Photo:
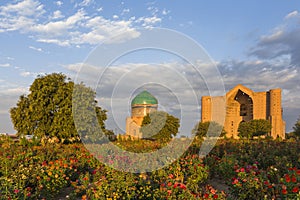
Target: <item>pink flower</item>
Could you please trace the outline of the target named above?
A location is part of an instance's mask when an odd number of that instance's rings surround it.
[[[19,193],[19,191],[20,190],[16,189],[14,191],[15,194]]]
[[[231,183],[234,185],[238,183],[239,182],[238,179],[234,178],[233,182]]]

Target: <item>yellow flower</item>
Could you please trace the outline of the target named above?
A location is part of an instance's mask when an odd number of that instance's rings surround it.
[[[58,178],[58,174],[55,174],[55,178]]]
[[[52,174],[51,170],[50,172],[49,170],[48,175],[51,176]]]

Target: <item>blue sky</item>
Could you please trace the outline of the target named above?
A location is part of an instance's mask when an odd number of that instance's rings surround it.
[[[86,59],[94,48],[116,34],[123,35],[123,41],[138,37],[140,28],[150,29],[156,27],[171,29],[182,33],[193,39],[203,47],[217,65],[227,90],[240,83],[256,91],[262,91],[279,87],[283,89],[283,99],[284,117],[287,122],[287,130],[289,132],[300,114],[299,70],[300,62],[300,1],[268,0],[261,1],[255,0],[236,1],[232,0],[216,1],[181,1],[177,0],[163,1],[107,1],[85,0],[52,1],[38,0],[2,0],[0,4],[0,40],[1,44],[0,55],[0,132],[15,133],[10,121],[9,108],[15,105],[20,95],[28,93],[28,88],[38,74],[57,72],[63,72],[73,79],[79,67]],[[129,63],[139,65],[147,63],[161,63],[169,65],[183,62],[179,59],[164,53],[148,53],[134,54],[118,61],[120,73]]]

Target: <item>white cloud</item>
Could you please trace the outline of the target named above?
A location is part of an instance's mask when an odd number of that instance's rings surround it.
[[[20,86],[22,87],[8,88],[4,90],[0,90],[0,94],[4,96],[19,96],[23,94],[27,94],[28,92],[28,88],[26,87],[24,87]]]
[[[0,6],[1,14],[5,13],[8,14],[14,13],[21,16],[36,16],[37,14],[41,14],[45,12],[43,8],[44,7],[40,2],[33,0],[25,0],[18,2],[15,4],[9,4],[5,6]]]
[[[11,66],[10,63],[2,63],[4,64],[0,64],[0,67],[10,67]]]
[[[141,23],[142,26],[146,28],[150,28],[154,26],[156,24],[161,22],[162,20],[162,19],[156,16],[151,16],[153,17],[142,17],[138,18],[135,22],[137,23]]]
[[[29,46],[28,48],[36,51],[43,52],[43,49],[42,48],[38,48],[33,46]]]
[[[0,7],[0,32],[11,31],[13,31],[18,30],[22,32],[26,32],[28,28],[34,25],[39,17],[46,12],[45,11],[43,7],[44,7],[40,2],[33,0],[25,0],[18,2],[15,4],[9,4]]]
[[[84,0],[78,5],[83,6],[88,6],[94,2],[94,0]]]
[[[291,12],[285,16],[285,19],[293,18],[294,17],[299,16],[299,12],[295,10],[296,11]]]
[[[20,75],[23,77],[27,77],[31,75],[31,73],[27,71],[23,71],[25,72],[21,72]]]
[[[147,28],[153,27],[160,23],[162,19],[156,15],[149,17],[140,17],[137,19],[133,18],[120,20],[119,15],[114,15],[111,20],[101,16],[90,15],[82,8],[77,10],[75,13],[64,16],[59,9],[47,14],[44,5],[37,0],[24,0],[16,3],[7,4],[0,7],[0,32],[18,31],[23,34],[28,34],[32,38],[39,42],[56,44],[62,46],[71,46],[69,45],[79,46],[83,44],[95,45],[118,34],[123,35],[110,42],[122,42],[139,36],[139,32],[135,28],[141,26]],[[92,4],[94,0],[83,0],[79,5],[86,6]],[[61,6],[62,2],[57,0],[54,4]],[[122,14],[129,12],[129,9],[123,9]],[[98,11],[103,11],[101,7]],[[46,13],[48,17],[45,17]]]
[[[86,19],[85,13],[84,11],[80,9],[73,15],[64,20],[59,21],[49,22],[45,24],[38,24],[29,29],[41,35],[39,36],[42,37],[45,35],[47,36],[47,39],[54,39],[50,37],[57,36],[59,36],[64,35],[69,33],[69,30],[73,30],[71,29],[74,28],[76,24]]]
[[[52,17],[51,15],[51,19],[57,19],[64,18],[64,14],[63,16],[60,10],[56,10],[55,12],[54,10]]]
[[[63,5],[63,2],[61,1],[56,1],[55,4],[60,7],[61,6]]]
[[[128,8],[124,9],[123,8],[121,15],[124,15],[130,12],[130,9]]]

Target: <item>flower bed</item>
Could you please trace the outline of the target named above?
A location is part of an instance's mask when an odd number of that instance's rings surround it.
[[[0,142],[0,199],[56,199],[62,191],[69,191],[67,195],[69,198],[90,199],[225,199],[229,197],[237,199],[299,199],[300,174],[299,157],[300,146],[298,142],[258,141],[241,141],[221,140],[209,154],[203,160],[197,155],[200,145],[194,143],[184,155],[166,167],[152,172],[142,173],[132,173],[119,171],[101,163],[81,144],[73,144],[65,145],[54,143],[14,142],[5,137],[1,137]],[[218,179],[226,183],[230,189],[226,192],[217,190],[212,183],[208,184],[209,179]],[[124,155],[98,159],[111,159],[111,164],[119,165],[127,159]],[[147,151],[152,148],[157,149],[159,145],[148,141]],[[143,152],[142,145],[136,144]],[[134,159],[129,162],[135,163],[139,161]]]

